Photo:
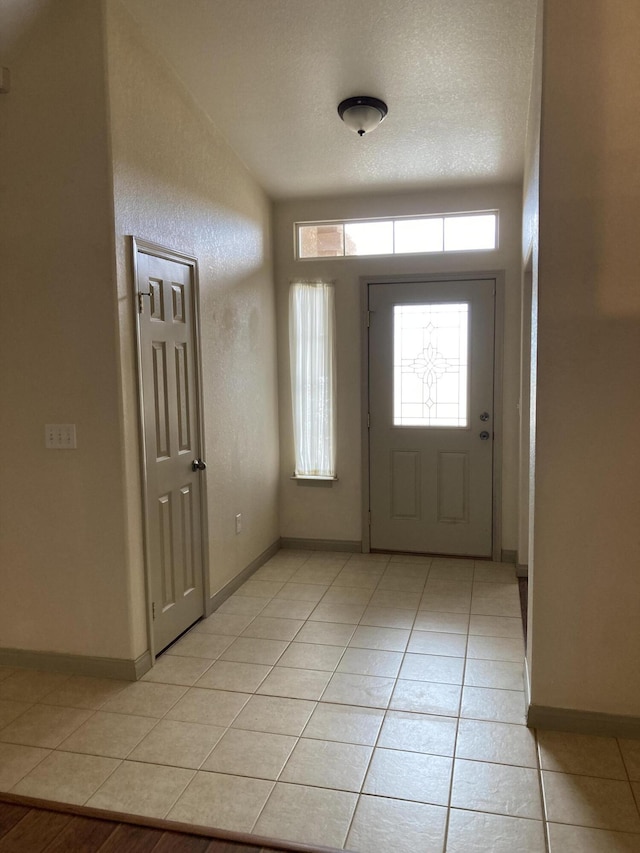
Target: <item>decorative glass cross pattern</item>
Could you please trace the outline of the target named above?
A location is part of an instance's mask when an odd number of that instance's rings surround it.
[[[395,426],[467,427],[468,391],[468,333],[469,303],[434,303],[423,305],[394,305],[394,405],[393,422]]]

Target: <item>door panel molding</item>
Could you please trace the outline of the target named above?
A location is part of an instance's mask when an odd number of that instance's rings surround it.
[[[420,452],[411,450],[393,450],[391,454],[390,466],[391,476],[391,515],[397,519],[417,519],[420,515],[421,491],[421,467]]]
[[[378,284],[433,283],[440,282],[491,281],[495,282],[494,321],[494,352],[493,377],[494,387],[492,491],[493,496],[492,517],[492,560],[501,561],[502,525],[503,394],[502,389],[503,374],[505,270],[489,270],[439,273],[419,273],[408,275],[360,276],[361,341],[361,461],[362,495],[361,513],[362,523],[362,551],[368,553],[371,549],[370,522],[370,444],[369,411],[369,285]]]
[[[151,663],[162,648],[158,648],[153,629],[153,581],[151,567],[150,513],[158,511],[157,503],[149,501],[148,488],[147,450],[144,426],[145,422],[145,407],[143,389],[143,356],[141,344],[140,303],[145,286],[140,279],[139,258],[144,255],[180,264],[189,268],[192,291],[192,324],[194,364],[183,363],[184,376],[177,375],[179,385],[182,378],[187,383],[189,369],[192,373],[197,400],[195,421],[193,425],[194,447],[180,448],[181,453],[192,452],[200,458],[204,450],[203,386],[201,360],[198,263],[195,257],[153,242],[132,236],[129,239],[132,263],[133,307],[135,314],[138,402],[139,444],[141,474],[141,495],[143,518],[143,542],[147,607],[147,631]],[[182,286],[172,282],[170,304],[166,304],[161,281],[151,280],[148,307],[152,320],[162,321],[169,315],[180,323],[185,321],[185,296]],[[205,472],[200,472],[201,484],[198,506],[201,523],[202,611],[204,614],[209,596],[207,494]],[[177,556],[181,564],[185,558],[196,556],[185,552]],[[184,411],[177,414],[180,426],[184,428]],[[186,402],[183,397],[188,391],[188,384],[186,389],[179,387],[178,392],[182,391],[181,405]],[[181,566],[186,578],[189,573],[186,563]],[[184,510],[182,506],[175,508],[182,517]],[[156,612],[164,603],[156,601]],[[155,407],[159,404],[156,387]],[[165,353],[165,380],[167,366]],[[194,500],[190,491],[189,500]],[[176,368],[182,367],[177,361]]]
[[[468,511],[469,505],[468,495],[469,491],[468,460],[468,453],[454,451],[439,451],[437,463],[437,502],[438,520],[442,522],[457,523],[467,523],[469,519]],[[449,487],[452,481],[456,482],[458,488],[454,491]]]

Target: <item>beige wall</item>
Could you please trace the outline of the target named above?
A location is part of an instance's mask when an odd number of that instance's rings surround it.
[[[43,5],[2,62],[12,68],[12,92],[2,96],[0,251],[2,259],[2,433],[1,546],[0,647],[132,660],[147,649],[141,540],[136,385],[128,235],[134,234],[198,256],[200,262],[206,455],[208,460],[210,589],[213,594],[278,538],[277,500],[278,466],[275,306],[271,268],[270,203],[251,176],[197,110],[164,64],[141,42],[136,27],[117,2],[88,3],[83,0],[60,0]],[[44,450],[44,424],[76,423],[79,449],[66,452]],[[234,536],[234,513],[243,513],[244,533]],[[106,59],[111,78],[106,92]]]
[[[137,409],[134,361],[134,316],[128,235],[134,235],[195,256],[199,259],[206,460],[207,464],[210,585],[212,595],[278,538],[277,490],[278,478],[278,439],[274,293],[271,266],[270,203],[262,190],[204,116],[196,108],[166,64],[145,42],[138,28],[117,0],[107,2],[107,44],[115,209],[115,243],[117,263],[123,422],[132,593],[137,605],[137,649],[144,643],[143,582],[139,511],[139,463],[137,449]],[[235,535],[235,513],[243,513],[243,533]]]
[[[640,716],[640,538],[640,454],[638,438],[640,419],[640,304],[639,270],[640,174],[638,167],[638,139],[640,135],[640,5],[607,0],[547,0],[545,6],[540,195],[538,364],[533,613],[534,620],[530,663],[532,702],[537,705]]]
[[[280,202],[275,205],[276,287],[278,292],[280,425],[281,439],[281,535],[285,537],[359,541],[362,537],[361,505],[361,349],[360,276],[375,275],[506,270],[503,435],[503,549],[517,549],[518,422],[520,293],[521,199],[520,187],[500,187],[482,187],[408,194],[359,196]],[[337,469],[339,480],[328,488],[290,480],[294,468],[288,350],[288,282],[297,277],[336,280],[338,390],[338,434]],[[432,213],[491,208],[501,209],[500,248],[494,253],[466,253],[417,257],[358,258],[295,261],[293,255],[293,223],[299,221]]]
[[[0,97],[2,192],[0,196],[0,256],[2,260],[2,356],[0,360],[2,459],[2,487],[0,491],[1,544],[0,647],[122,658],[132,657],[127,582],[115,327],[115,297],[110,238],[112,227],[100,6],[80,0],[60,0],[34,18],[2,63],[12,70],[12,91]],[[53,452],[44,448],[44,423],[76,423],[78,450]]]

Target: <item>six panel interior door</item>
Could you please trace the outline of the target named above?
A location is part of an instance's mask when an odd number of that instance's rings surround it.
[[[370,499],[370,548],[381,550],[487,557],[492,555],[494,372],[495,279],[461,281],[376,283],[368,285],[369,331]]]
[[[203,583],[201,490],[204,465],[201,459],[197,359],[198,354],[195,322],[194,289],[195,263],[156,255],[138,241],[136,245],[139,338],[145,450],[147,554],[152,602],[154,647],[157,654],[203,615]]]

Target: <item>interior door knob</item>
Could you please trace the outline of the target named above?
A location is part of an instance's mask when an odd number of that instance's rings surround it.
[[[488,431],[484,430],[485,431],[480,432],[479,436],[481,440],[485,441],[489,439],[490,438],[490,434]]]
[[[206,468],[206,463],[201,459],[197,459],[192,462],[192,471],[205,470]]]

